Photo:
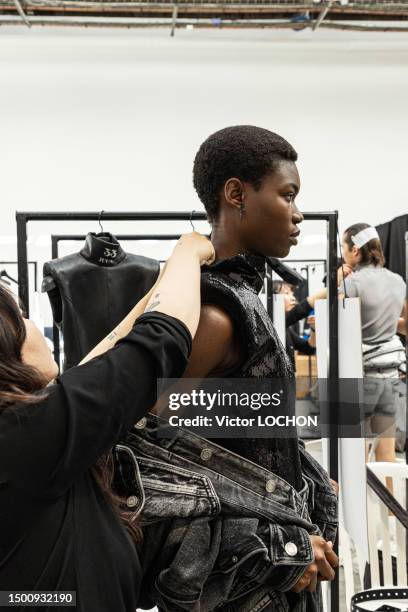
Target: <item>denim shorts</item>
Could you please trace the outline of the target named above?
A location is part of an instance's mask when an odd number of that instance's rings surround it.
[[[364,410],[366,418],[378,415],[391,417],[395,417],[399,403],[399,378],[397,369],[389,371],[370,372],[369,376],[364,377]]]

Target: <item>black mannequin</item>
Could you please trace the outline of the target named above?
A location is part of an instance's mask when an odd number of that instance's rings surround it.
[[[65,369],[77,365],[86,354],[107,334],[119,323],[140,298],[144,296],[153,285],[159,275],[159,261],[125,252],[112,234],[103,232],[99,234],[89,233],[82,250],[78,253],[50,261],[44,265],[42,291],[48,293],[55,323],[62,329],[64,336]]]

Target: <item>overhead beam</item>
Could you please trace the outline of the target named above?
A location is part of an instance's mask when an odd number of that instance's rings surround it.
[[[329,11],[333,3],[333,0],[329,0],[326,6],[322,8],[322,9],[319,15],[312,28],[314,32],[315,31],[317,30]]]
[[[30,28],[31,26],[31,24],[22,7],[19,1],[20,0],[13,0],[17,11],[24,23]]]

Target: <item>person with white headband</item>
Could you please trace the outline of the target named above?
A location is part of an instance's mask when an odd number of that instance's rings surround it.
[[[375,228],[365,223],[358,223],[348,228],[343,234],[342,245],[345,264],[351,267],[353,272],[343,281],[346,297],[360,297],[361,307],[364,374],[364,393],[365,415],[373,433],[378,435],[376,450],[376,461],[395,461],[395,416],[398,404],[399,392],[399,367],[404,359],[404,349],[397,335],[398,326],[402,317],[406,318],[406,286],[402,277],[385,268],[385,260],[378,234]]]

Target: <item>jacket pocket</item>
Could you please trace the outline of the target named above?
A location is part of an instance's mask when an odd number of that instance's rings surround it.
[[[149,458],[137,457],[143,487],[146,501],[143,513],[141,518],[142,524],[171,519],[188,518],[202,516],[215,516],[220,512],[221,506],[218,497],[210,480],[207,476],[166,463]]]

